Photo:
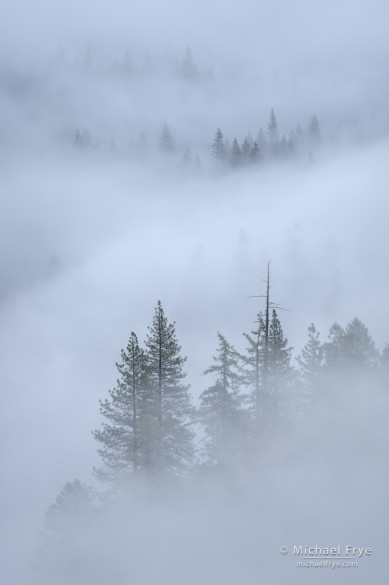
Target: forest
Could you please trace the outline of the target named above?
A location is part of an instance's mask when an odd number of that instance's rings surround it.
[[[242,478],[255,484],[258,474],[265,480],[273,460],[277,462],[279,453],[289,441],[295,441],[297,433],[309,423],[315,425],[315,419],[329,399],[340,402],[350,395],[348,388],[361,383],[365,389],[367,383],[387,397],[387,379],[389,371],[389,343],[379,352],[366,326],[357,316],[343,327],[335,322],[329,328],[328,341],[322,342],[313,322],[308,328],[306,343],[292,364],[292,347],[284,334],[279,315],[282,309],[270,300],[269,262],[266,283],[267,289],[263,299],[265,309],[257,314],[252,330],[244,333],[245,353],[238,352],[222,333],[217,332],[217,345],[210,365],[203,373],[207,380],[195,406],[185,379],[185,357],[176,335],[175,324],[166,317],[162,303],[158,301],[144,344],[140,344],[136,332],[131,332],[128,343],[116,365],[118,376],[116,384],[100,402],[102,427],[93,431],[102,465],[93,470],[100,487],[89,486],[78,479],[67,482],[49,508],[38,536],[36,554],[31,566],[36,583],[92,582],[96,575],[89,558],[79,559],[80,550],[70,544],[79,541],[80,531],[85,539],[107,530],[107,513],[111,529],[121,531],[131,526],[133,513],[141,506],[167,505],[177,512],[182,498],[188,504],[205,492],[211,493],[214,487],[236,482],[236,489],[242,490]],[[119,519],[113,511],[119,509],[125,515]]]

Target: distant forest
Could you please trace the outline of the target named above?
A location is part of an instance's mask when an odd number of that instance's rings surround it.
[[[260,128],[254,139],[250,131],[240,143],[235,136],[231,142],[223,133],[219,126],[216,131],[213,139],[209,146],[209,156],[211,163],[220,170],[227,167],[235,169],[251,167],[255,168],[264,162],[300,159],[305,156],[308,163],[313,162],[315,153],[322,144],[322,139],[319,121],[315,114],[309,121],[308,131],[304,132],[299,124],[295,130],[292,129],[287,137],[283,133],[280,137],[279,128],[275,111],[271,108],[266,130]],[[128,145],[127,154],[129,159],[145,163],[150,162],[152,150],[181,163],[181,167],[187,170],[191,169],[200,172],[202,168],[202,160],[198,151],[194,153],[190,146],[185,148],[183,152],[179,152],[175,139],[168,125],[164,124],[156,145],[153,149],[145,133],[141,132],[137,140],[131,139]],[[82,150],[99,150],[99,143],[95,141],[87,128],[75,130],[73,143],[76,148]],[[114,139],[112,139],[108,149],[112,156],[121,154]]]

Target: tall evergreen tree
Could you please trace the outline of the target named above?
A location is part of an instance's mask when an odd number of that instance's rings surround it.
[[[243,430],[242,419],[244,415],[241,409],[243,399],[239,392],[240,386],[243,381],[239,361],[240,357],[233,346],[229,344],[224,336],[218,333],[219,345],[217,351],[217,356],[213,356],[214,364],[205,370],[204,374],[214,374],[216,378],[215,382],[199,396],[201,402],[198,411],[199,417],[205,427],[206,435],[206,450],[210,461],[222,466],[229,460],[233,458],[233,454],[239,451],[239,439]]]
[[[103,467],[94,471],[101,480],[118,480],[141,468],[151,468],[155,457],[155,445],[157,441],[157,432],[151,437],[150,428],[150,419],[154,413],[153,399],[147,377],[146,358],[144,352],[139,346],[136,334],[132,331],[127,347],[127,351],[121,350],[122,363],[116,365],[120,375],[115,388],[109,391],[110,398],[100,402],[100,412],[108,422],[103,423],[103,428],[93,432],[94,438],[102,445],[98,452],[103,461]]]
[[[189,387],[181,383],[187,374],[182,370],[187,357],[181,357],[181,348],[177,340],[175,332],[175,323],[169,323],[165,315],[160,301],[158,301],[153,320],[145,344],[147,349],[146,353],[148,380],[153,394],[155,407],[155,415],[158,422],[160,436],[158,448],[159,465],[162,469],[175,470],[181,469],[193,459],[193,432],[188,425],[192,410]]]
[[[292,347],[288,346],[288,339],[284,337],[283,330],[275,308],[273,309],[269,327],[268,354],[268,375],[267,382],[268,418],[267,422],[270,428],[277,428],[285,421],[288,416],[291,405],[291,401],[289,395],[291,384],[293,380],[293,372],[290,363]]]

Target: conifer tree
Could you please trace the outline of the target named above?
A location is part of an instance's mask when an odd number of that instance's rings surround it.
[[[209,388],[202,392],[200,399],[201,403],[198,411],[199,417],[204,425],[206,433],[206,450],[211,462],[221,465],[225,464],[227,459],[232,459],[234,454],[239,450],[239,437],[242,433],[244,413],[241,409],[243,399],[239,392],[243,379],[239,362],[240,356],[224,336],[218,333],[219,345],[217,351],[217,356],[213,356],[214,364],[205,370],[204,374],[215,374],[216,380]]]
[[[193,433],[188,425],[192,410],[189,388],[181,382],[187,374],[182,370],[187,357],[181,357],[181,348],[177,340],[175,332],[175,323],[169,323],[165,316],[160,300],[158,302],[146,342],[146,353],[148,378],[154,402],[154,412],[158,424],[160,436],[157,450],[160,469],[179,470],[191,461],[193,456]]]
[[[260,148],[259,147],[256,141],[255,141],[251,150],[250,155],[250,159],[251,163],[258,163],[258,162],[261,158]]]
[[[139,346],[136,334],[132,331],[127,347],[127,351],[121,350],[122,363],[116,365],[120,375],[115,388],[109,391],[110,398],[100,402],[100,412],[108,422],[104,422],[102,430],[93,431],[94,438],[102,445],[98,451],[103,461],[103,467],[94,471],[99,479],[112,481],[121,479],[139,468],[151,468],[155,453],[156,436],[150,437],[150,424],[149,419],[153,414],[153,399],[147,378],[146,358],[144,352]]]
[[[239,144],[236,138],[237,137],[235,137],[232,144],[231,159],[231,164],[236,167],[240,165],[242,161],[242,152],[240,148]]]
[[[313,401],[317,393],[323,365],[323,349],[319,339],[320,335],[317,331],[313,323],[308,328],[308,341],[302,349],[300,355],[296,358],[299,365],[299,374],[302,394],[302,408],[305,410],[309,403]]]
[[[224,137],[222,132],[220,128],[217,128],[217,130],[211,147],[212,153],[215,159],[221,161],[225,159],[226,151],[224,143]]]
[[[46,513],[43,524],[37,535],[37,543],[35,557],[31,567],[32,582],[41,585],[50,585],[54,583],[77,583],[92,568],[88,564],[88,559],[84,562],[80,553],[80,545],[90,532],[94,517],[95,510],[93,489],[77,480],[65,484],[56,498],[55,502],[50,505]]]
[[[256,142],[261,153],[266,153],[268,149],[268,143],[266,135],[262,128],[260,128],[256,138]]]
[[[175,146],[173,138],[169,128],[168,127],[166,123],[163,127],[161,135],[159,139],[159,150],[162,152],[169,153],[173,153],[175,150]]]
[[[292,347],[288,346],[288,339],[284,335],[281,324],[275,309],[273,309],[269,327],[268,354],[268,374],[267,378],[268,410],[268,423],[270,427],[277,428],[287,418],[290,407],[290,396],[288,396],[293,378],[293,372],[290,363]]]
[[[242,158],[243,158],[245,162],[247,162],[250,156],[252,150],[252,146],[254,145],[250,144],[250,143],[247,138],[246,138],[243,143],[241,148],[242,154]]]
[[[309,125],[309,136],[311,148],[317,145],[321,140],[320,125],[318,119],[316,115],[314,115],[311,119]]]
[[[273,108],[271,108],[270,117],[268,123],[268,129],[267,131],[270,149],[270,151],[273,155],[276,154],[278,147],[278,125],[275,113]]]
[[[356,317],[347,324],[345,330],[335,322],[330,329],[329,337],[329,341],[323,345],[326,369],[333,372],[340,371],[349,372],[353,371],[374,369],[378,363],[378,354],[374,342],[369,334],[367,327]]]
[[[184,58],[183,58],[181,66],[181,74],[188,79],[195,79],[199,76],[198,70],[194,62],[193,57],[191,51],[189,47],[187,47]]]

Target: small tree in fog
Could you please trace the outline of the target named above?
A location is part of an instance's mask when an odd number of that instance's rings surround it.
[[[237,137],[235,137],[232,144],[231,159],[231,165],[235,167],[240,166],[242,162],[242,151],[236,138]]]
[[[269,329],[268,352],[268,373],[265,394],[265,409],[266,423],[269,427],[278,428],[285,421],[289,414],[291,407],[291,386],[294,379],[294,374],[290,363],[292,347],[288,345],[288,340],[284,335],[281,324],[275,309],[273,309]]]
[[[191,51],[189,47],[187,47],[184,58],[183,58],[181,66],[181,73],[184,77],[188,79],[192,79],[192,80],[197,78],[199,74],[198,70],[194,62],[193,57]]]
[[[260,161],[261,157],[260,149],[256,141],[255,141],[252,147],[249,157],[250,162],[254,164],[258,163]]]
[[[315,146],[316,145],[320,142],[321,138],[320,127],[318,119],[316,115],[314,115],[311,119],[309,125],[309,137],[311,146]]]
[[[313,322],[308,328],[308,341],[302,349],[300,355],[296,358],[299,366],[299,375],[303,402],[302,407],[305,408],[307,404],[311,402],[317,390],[319,381],[322,373],[323,361],[323,349],[319,339],[321,335],[317,332]]]
[[[173,153],[175,150],[175,146],[173,138],[171,133],[166,123],[163,127],[159,140],[159,150],[162,152],[169,153]]]
[[[50,585],[54,583],[75,582],[90,569],[88,565],[88,559],[83,563],[82,558],[81,546],[88,541],[82,537],[89,535],[95,513],[94,496],[92,489],[76,479],[75,481],[66,483],[58,495],[54,503],[49,506],[42,527],[37,536],[37,545],[35,558],[32,564],[32,571],[33,583]]]
[[[336,323],[332,325],[329,335],[329,341],[323,345],[326,369],[333,372],[340,371],[348,372],[373,369],[378,365],[379,355],[373,340],[369,334],[367,327],[356,317],[348,323],[345,330]]]
[[[269,143],[270,150],[272,154],[275,154],[278,148],[278,125],[275,113],[273,108],[271,108],[270,117],[269,117],[267,134]]]
[[[245,413],[241,409],[243,399],[239,392],[243,379],[239,362],[240,357],[233,346],[229,344],[224,336],[218,333],[219,345],[217,351],[217,355],[213,357],[214,364],[205,370],[204,374],[214,374],[216,379],[214,383],[200,395],[200,406],[198,410],[199,417],[206,431],[206,451],[211,462],[222,465],[238,453],[240,440],[245,431]]]
[[[217,128],[217,130],[213,141],[212,144],[211,150],[213,155],[215,159],[220,160],[220,161],[225,159],[226,154],[226,150],[224,142],[224,137],[222,132],[220,128]]]
[[[242,157],[245,162],[246,162],[249,160],[250,154],[252,150],[253,145],[249,142],[248,138],[245,138],[241,148],[242,153]]]

